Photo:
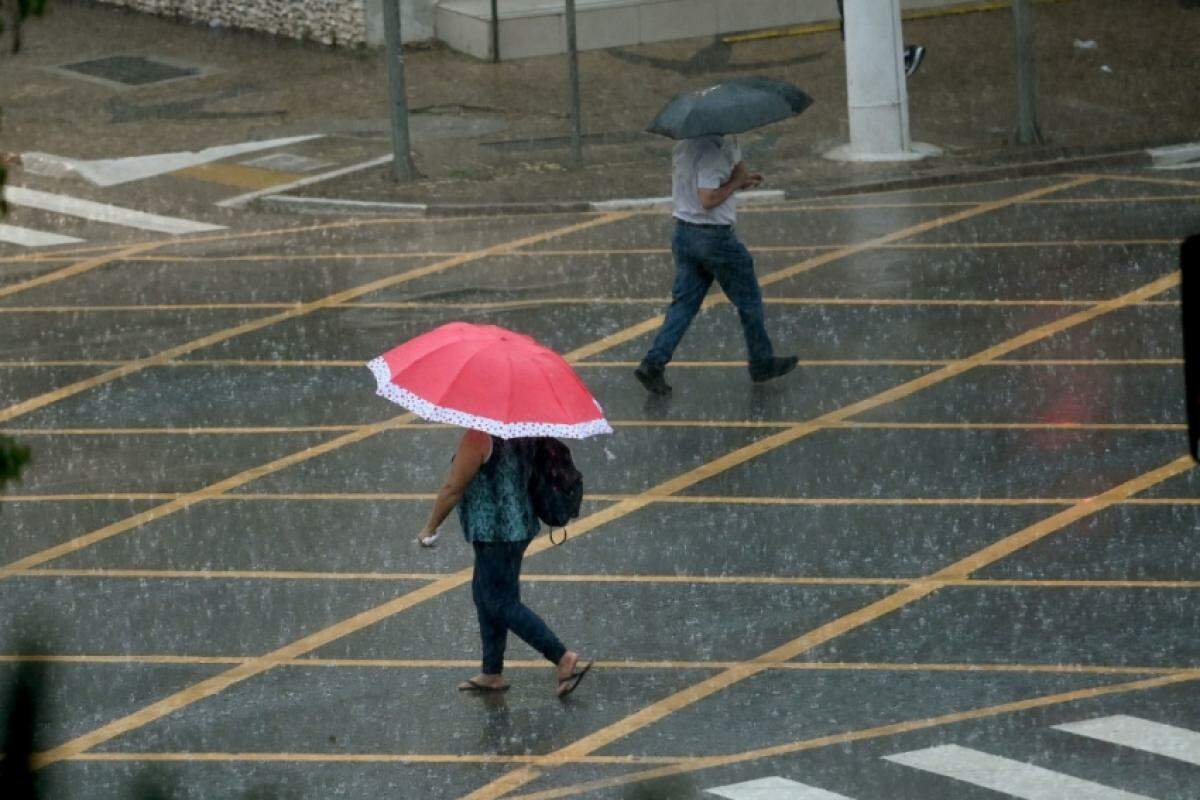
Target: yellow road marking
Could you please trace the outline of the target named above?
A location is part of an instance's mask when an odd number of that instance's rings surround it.
[[[155,366],[168,367],[188,367],[323,368],[364,368],[361,360],[320,359],[300,360],[197,359],[167,361]],[[1031,366],[1177,366],[1184,364],[1182,358],[1082,359],[1046,358],[1042,359],[997,359],[984,365],[988,367]],[[797,362],[800,367],[942,366],[954,363],[954,359],[807,359]],[[0,368],[83,367],[117,366],[132,363],[127,360],[62,360],[58,361],[0,361]],[[690,368],[746,368],[745,360],[718,360],[690,361],[671,361],[671,367]],[[604,360],[591,360],[575,364],[576,368],[630,368],[637,367],[638,361]]]
[[[303,176],[297,174],[231,163],[210,163],[177,170],[171,174],[231,187],[257,190],[295,181]]]
[[[535,755],[515,755],[481,754],[471,755],[449,754],[328,753],[257,753],[190,752],[142,753],[136,752],[103,752],[76,755],[67,760],[101,762],[255,762],[278,763],[371,763],[456,764],[513,764],[536,763],[540,757]],[[587,765],[690,764],[699,762],[699,758],[644,756],[591,756],[576,763]]]
[[[588,493],[587,500],[619,502],[636,498],[645,498],[648,503],[686,504],[836,506],[1034,506],[1052,505],[1065,506],[1080,502],[1081,498],[1028,497],[951,497],[947,498],[805,497],[684,495],[673,495],[648,492],[639,494]],[[402,501],[425,502],[434,499],[434,493],[243,493],[206,498],[212,502],[396,502]],[[51,494],[0,494],[0,503],[130,501],[173,500],[185,497],[185,493],[100,493]],[[1121,501],[1120,505],[1200,505],[1199,497],[1157,497],[1153,498],[1131,498]]]
[[[160,245],[158,243],[136,245],[113,251],[109,251],[75,263],[61,269],[56,270],[16,283],[0,286],[0,299],[24,291],[79,275],[133,255],[153,249]]]
[[[1140,175],[1120,174],[1105,174],[1098,176],[1105,180],[1110,180],[1122,182],[1130,182],[1163,185],[1179,186],[1191,188],[1200,188],[1200,180],[1192,180],[1176,178],[1160,178]]]
[[[140,313],[166,311],[219,310],[273,310],[291,308],[301,304],[300,302],[286,303],[268,303],[256,302],[252,303],[155,304],[133,305],[16,306],[0,306],[0,314],[33,314],[37,313],[54,314],[108,313],[112,312],[131,313]]]
[[[4,422],[52,404],[85,391],[209,346],[367,294],[520,247],[570,233],[625,219],[628,214],[614,213],[593,218],[589,220],[481,249],[383,278],[312,301],[269,316],[256,319],[175,346],[148,357],[129,362],[121,366],[18,403],[0,410],[0,422]]]
[[[134,568],[36,568],[13,573],[15,577],[124,579],[197,580],[285,580],[383,582],[414,581],[435,581],[447,577],[447,573],[346,572],[281,570],[177,570]],[[735,586],[771,585],[784,586],[902,586],[928,582],[924,577],[841,577],[750,575],[604,574],[533,573],[521,575],[523,581],[537,583],[617,583],[663,585],[669,584]],[[1099,589],[1200,589],[1200,580],[1058,579],[980,579],[962,578],[937,579],[937,585],[979,588]]]
[[[966,711],[890,724],[798,741],[729,755],[707,757],[704,762],[653,769],[526,794],[509,796],[508,800],[555,800],[588,792],[712,768],[785,755],[835,745],[886,737],[968,721],[1069,703],[1085,701],[1125,693],[1166,687],[1200,679],[1200,670],[1185,670],[1163,676],[1130,682],[1053,694]],[[527,770],[519,770],[509,775],[519,774]]]
[[[1118,499],[1129,496],[1185,471],[1194,465],[1189,455],[1137,477],[1005,538],[996,543],[888,596],[820,626],[737,667],[732,668],[672,694],[547,755],[539,762],[539,766],[554,767],[591,753],[761,672],[763,663],[791,660],[825,643],[923,599],[944,586],[943,580],[965,578],[970,572],[984,567],[1072,523],[1106,508]],[[536,779],[541,771],[522,767],[465,796],[464,800],[491,800],[502,797]],[[1166,685],[1154,681],[1169,681],[1176,676],[1140,682],[1144,685]],[[778,752],[778,748],[768,748],[758,752]],[[1200,679],[1199,671],[1188,674]]]
[[[32,763],[38,768],[78,754],[221,691],[252,676],[270,670],[280,662],[297,657],[466,583],[472,570],[466,569],[270,652],[262,656],[172,694],[133,713],[117,719],[36,756]],[[1018,348],[1148,296],[1146,292],[1157,293],[1180,280],[1176,273],[1108,302],[1098,304],[1095,310],[1082,311],[987,349],[967,359],[795,428],[767,437],[652,488],[655,494],[672,494],[822,428],[824,423],[837,421],[913,393]],[[622,501],[584,518],[572,526],[576,537],[639,509],[653,501],[649,496]],[[532,779],[518,770],[481,789],[486,796],[498,796]],[[579,750],[604,737],[600,731],[553,755],[559,756]],[[533,543],[526,553],[531,556],[552,546],[544,538]],[[909,588],[892,595],[897,598],[912,592],[914,600],[928,591]],[[1061,190],[1090,181],[1086,178],[1057,185]],[[949,216],[946,221],[972,217],[972,211]],[[1005,200],[983,205],[992,209],[1006,206]],[[645,718],[654,712],[645,710],[634,717]],[[741,670],[731,670],[721,675],[740,674]],[[1017,197],[1027,198],[1036,193],[1026,193]],[[937,220],[925,224],[936,228]]]
[[[788,661],[766,665],[769,670],[799,671],[995,672],[1021,673],[1147,675],[1178,673],[1186,667],[1047,664],[928,663],[880,662],[808,662]],[[152,664],[159,665],[237,665],[253,660],[253,656],[202,656],[147,654],[138,655],[80,654],[0,654],[0,663]],[[279,664],[288,667],[308,667],[374,669],[457,669],[478,667],[478,659],[397,659],[300,658]],[[746,664],[738,661],[596,660],[596,668],[638,670],[720,670]],[[546,671],[549,665],[542,659],[505,660],[505,669]]]
[[[342,425],[239,427],[230,426],[175,428],[0,428],[0,435],[19,436],[184,436],[219,435],[266,435],[304,433],[338,433],[356,430],[361,424],[340,424]],[[1028,431],[1037,430],[1100,431],[1178,431],[1187,429],[1186,423],[1035,423],[865,422],[844,421],[829,425],[830,429],[865,430],[1001,430]],[[612,426],[620,428],[670,429],[675,428],[725,429],[785,429],[801,423],[794,420],[760,421],[718,420],[608,420]],[[404,425],[405,430],[436,430],[452,428],[449,424],[421,422]]]
[[[0,580],[100,542],[157,519],[167,516],[204,500],[212,498],[265,476],[400,425],[412,418],[412,414],[404,414],[387,421],[370,425],[323,443],[244,471],[196,491],[181,495],[163,504],[49,548],[44,549],[0,568]]]
[[[758,283],[765,287],[831,262],[871,250],[875,248],[1010,206],[1015,203],[1083,185],[1095,181],[1089,177],[1082,177],[999,200],[981,203],[968,209],[926,221],[880,236],[818,255],[794,265],[773,272],[761,277]],[[572,351],[564,357],[569,361],[580,361],[606,351],[658,329],[665,318],[660,314],[640,323]],[[722,295],[709,295],[700,308],[704,310],[729,301]]]
[[[669,297],[628,298],[624,297],[553,297],[517,300],[476,302],[362,301],[337,304],[337,308],[354,309],[420,310],[458,309],[503,310],[569,305],[660,305],[671,302]],[[1002,299],[924,299],[890,298],[782,297],[763,297],[765,305],[802,305],[928,307],[1086,307],[1094,304],[1097,300],[1043,299],[1022,300]],[[249,302],[110,305],[66,305],[0,306],[0,314],[125,312],[138,313],[163,311],[288,309],[303,305],[305,301],[298,300],[289,302]],[[1130,305],[1179,307],[1180,300],[1144,300]]]
[[[384,260],[389,261],[444,258],[460,255],[463,251],[421,251],[407,252],[401,251],[388,253],[365,253],[259,254],[224,256],[191,256],[167,254],[126,259],[131,262],[148,263],[237,263],[307,261],[339,261],[344,260],[357,261]]]
[[[924,249],[993,249],[1032,248],[1045,249],[1057,247],[1088,247],[1093,246],[1102,247],[1125,246],[1179,246],[1179,240],[1164,238],[1118,239],[1015,241],[969,242],[938,242],[900,243],[884,245],[879,249],[919,250]]]

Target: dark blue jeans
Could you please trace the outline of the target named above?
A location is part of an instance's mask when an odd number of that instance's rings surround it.
[[[666,313],[665,320],[643,362],[654,369],[665,367],[699,309],[714,279],[737,309],[743,330],[750,365],[771,361],[773,348],[765,328],[763,303],[752,256],[738,239],[732,227],[696,227],[676,220],[672,246],[676,269],[671,303]]]
[[[475,554],[475,561],[472,582],[472,595],[477,611],[482,642],[482,674],[497,675],[502,673],[508,630],[513,632],[550,661],[557,665],[567,650],[542,619],[521,603],[519,585],[520,571],[524,553],[532,540],[519,542],[472,543]]]

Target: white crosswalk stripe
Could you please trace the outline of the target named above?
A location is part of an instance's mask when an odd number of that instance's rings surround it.
[[[71,244],[82,242],[83,240],[74,237],[51,233],[5,224],[0,224],[0,241],[30,247],[36,247]]]
[[[4,197],[10,204],[43,210],[110,224],[175,235],[224,229],[224,226],[153,214],[63,195],[39,191],[21,187],[5,187]]]
[[[1200,766],[1200,733],[1186,729],[1125,715],[1115,715],[1074,723],[1055,725],[1054,729],[1148,752]]]
[[[706,789],[707,793],[733,800],[852,800],[845,796],[776,776],[739,783]]]
[[[1128,792],[1021,762],[953,745],[946,745],[883,757],[889,761],[958,780],[1025,800],[1152,800],[1143,795]]]

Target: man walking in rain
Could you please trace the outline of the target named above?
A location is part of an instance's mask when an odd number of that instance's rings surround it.
[[[764,308],[751,254],[735,235],[736,192],[761,185],[763,175],[749,172],[736,142],[717,135],[681,139],[675,146],[673,158],[673,216],[675,224],[672,245],[676,271],[670,306],[653,344],[634,374],[648,391],[662,397],[672,392],[664,377],[665,368],[704,299],[715,278],[739,314],[745,338],[751,379],[760,383],[783,375],[795,369],[797,356],[776,357],[764,323]]]

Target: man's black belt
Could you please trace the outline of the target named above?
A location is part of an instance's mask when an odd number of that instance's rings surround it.
[[[676,216],[675,221],[678,223],[686,226],[702,228],[729,228],[733,226],[726,224],[700,223],[696,223],[681,219]]]

